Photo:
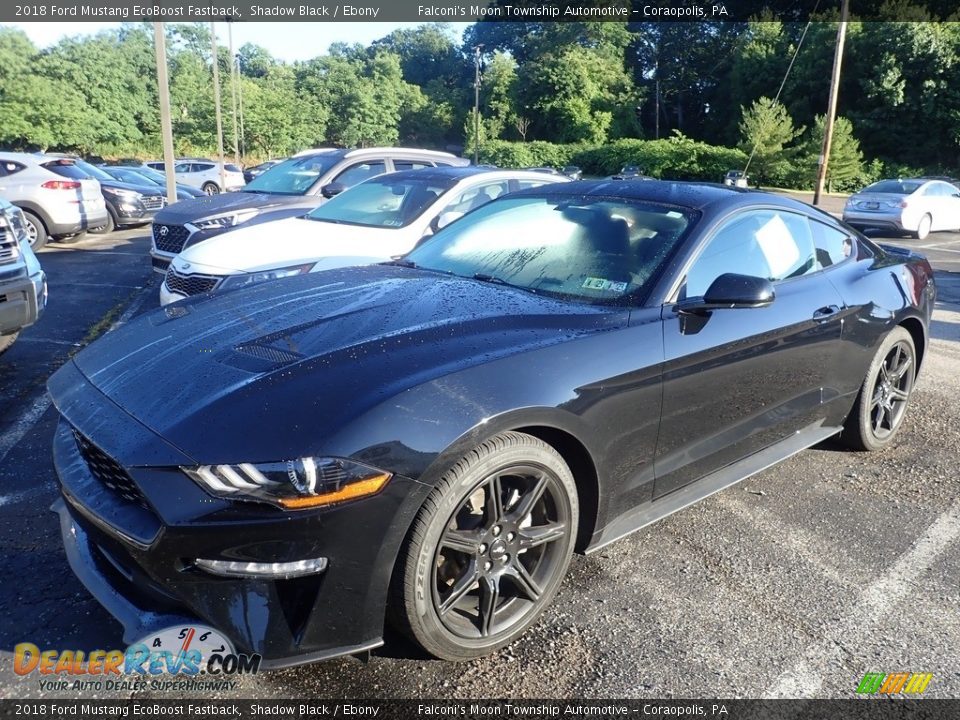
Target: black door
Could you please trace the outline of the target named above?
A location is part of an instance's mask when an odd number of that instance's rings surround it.
[[[822,414],[822,388],[840,352],[842,298],[819,269],[807,217],[773,209],[751,209],[722,221],[688,270],[678,299],[702,296],[716,276],[730,272],[767,278],[774,281],[776,296],[773,304],[762,308],[721,309],[691,316],[677,311],[676,303],[663,306],[664,360],[662,417],[655,462],[655,497],[659,497],[772,444],[816,421]]]

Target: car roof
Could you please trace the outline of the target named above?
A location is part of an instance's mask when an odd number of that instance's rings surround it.
[[[649,179],[643,180],[616,180],[603,179],[575,181],[553,185],[546,191],[542,187],[519,190],[510,196],[548,194],[557,195],[638,200],[698,210],[704,210],[715,204],[728,203],[739,205],[771,205],[806,212],[818,209],[790,198],[746,188],[741,188],[714,183]]]
[[[297,153],[291,157],[305,157],[313,155],[326,155],[337,154],[343,158],[378,157],[382,155],[388,157],[398,155],[402,157],[420,157],[430,159],[438,159],[448,160],[453,159],[467,161],[451,153],[439,151],[416,148],[390,147],[373,147],[371,148],[323,148],[309,149]]]
[[[425,182],[448,181],[452,180],[456,182],[469,178],[480,176],[488,177],[492,180],[503,179],[520,179],[543,180],[550,182],[560,181],[565,182],[562,176],[546,173],[527,170],[508,170],[474,166],[445,166],[439,167],[400,171],[378,176],[374,179],[388,178],[399,181],[410,179],[419,179]]]

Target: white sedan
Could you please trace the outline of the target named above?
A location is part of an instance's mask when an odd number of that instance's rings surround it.
[[[329,269],[382,262],[410,251],[419,241],[460,216],[506,193],[550,183],[569,182],[567,177],[536,172],[497,170],[475,167],[440,167],[380,175],[343,192],[305,215],[238,228],[184,250],[172,262],[159,292],[162,305],[202,293],[227,291],[278,278]]]

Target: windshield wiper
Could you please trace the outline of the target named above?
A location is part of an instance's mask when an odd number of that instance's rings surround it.
[[[536,294],[539,292],[535,289],[530,287],[517,285],[506,281],[498,277],[483,273],[475,273],[472,277],[472,279],[493,284],[505,286]]]
[[[418,267],[416,263],[412,261],[400,258],[395,259],[381,263],[381,264],[415,269]]]

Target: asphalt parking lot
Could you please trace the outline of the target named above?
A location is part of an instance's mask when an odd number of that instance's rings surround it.
[[[926,696],[960,697],[960,613],[960,462],[960,233],[937,233],[922,241],[892,241],[927,253],[938,272],[939,301],[931,331],[932,345],[899,443],[879,454],[852,453],[828,442],[587,557],[575,557],[563,588],[544,618],[516,644],[489,658],[462,665],[427,660],[392,635],[367,664],[345,659],[241,679],[231,697],[447,698],[851,696],[864,672],[933,672]],[[72,692],[41,692],[36,675],[20,678],[12,671],[12,646],[27,641],[46,649],[122,648],[119,627],[73,578],[63,555],[56,518],[48,509],[56,495],[50,447],[56,417],[43,391],[47,377],[72,353],[111,326],[157,305],[157,283],[150,268],[146,232],[135,229],[70,245],[51,244],[39,256],[49,276],[50,304],[47,314],[0,359],[0,587],[0,697],[77,696]]]

